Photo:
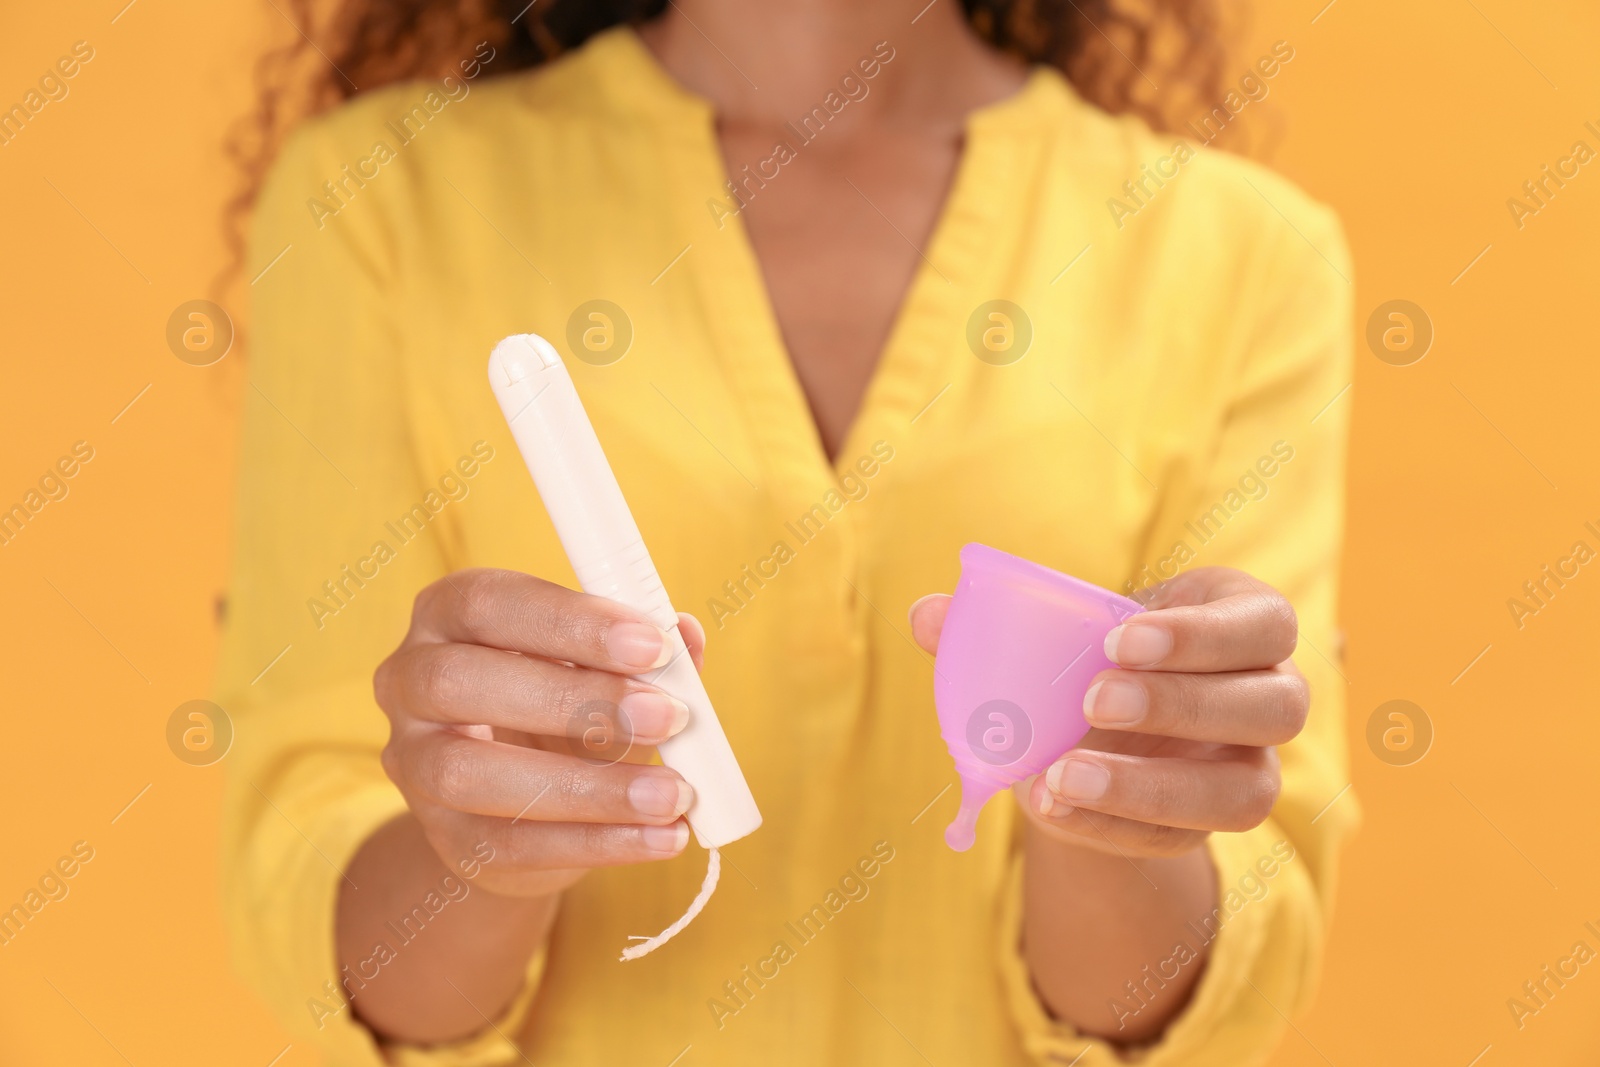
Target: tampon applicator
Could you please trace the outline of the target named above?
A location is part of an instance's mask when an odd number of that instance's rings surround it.
[[[979,811],[996,792],[1044,770],[1089,732],[1082,705],[1094,676],[1112,666],[1102,648],[1109,630],[1143,609],[1137,602],[1041,565],[976,542],[962,548],[960,577],[943,626],[935,662],[935,701],[941,733],[954,762],[961,784],[960,810],[944,834],[949,847],[964,852],[974,844]]]
[[[580,585],[584,592],[614,600],[642,613],[663,631],[671,656],[666,665],[637,677],[689,706],[686,728],[658,746],[662,763],[677,772],[693,787],[694,801],[685,816],[700,845],[710,851],[707,880],[687,913],[659,935],[622,952],[624,961],[647,954],[686,926],[711,897],[720,868],[719,849],[759,828],[762,817],[677,627],[678,619],[569,374],[553,345],[538,335],[509,336],[496,346],[487,367],[491,386]]]

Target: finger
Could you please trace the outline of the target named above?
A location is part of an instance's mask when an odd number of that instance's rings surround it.
[[[919,599],[909,609],[908,616],[914,639],[927,652],[936,653],[944,624],[953,598],[947,594],[930,594]]]
[[[1137,599],[1146,610],[1159,610],[1179,606],[1191,606],[1209,603],[1237,593],[1271,589],[1267,584],[1236,568],[1217,566],[1205,566],[1190,569],[1153,587]]]
[[[1047,837],[1123,858],[1178,855],[1200,846],[1209,835],[1203,831],[1148,823],[1081,809],[1060,807],[1052,817],[1041,816],[1037,806],[1024,801],[1029,823]],[[1037,788],[1043,789],[1042,776]]]
[[[515,571],[480,568],[445,576],[419,593],[414,611],[414,636],[423,641],[456,642],[498,648],[622,674],[638,674],[667,664],[676,643],[641,614],[614,601],[573,590]]]
[[[693,789],[675,772],[660,766],[589,761],[572,756],[477,739],[448,730],[423,729],[397,745],[392,760],[403,790],[432,804],[458,812],[536,822],[563,822],[669,824],[687,811],[693,799]]]
[[[1279,779],[1275,756],[1263,748],[1255,759],[1209,760],[1140,757],[1102,753],[1075,752],[1051,766],[1044,776],[1044,790],[1032,796],[1042,816],[1057,815],[1057,806],[1084,809],[1148,823],[1202,831],[1244,832],[1266,820],[1279,793]]]
[[[480,831],[496,852],[495,866],[503,863],[506,870],[556,870],[620,865],[668,859],[681,853],[689,841],[689,827],[682,818],[665,825],[638,825],[583,823],[545,823],[486,819]]]
[[[1287,743],[1302,731],[1309,708],[1309,689],[1303,676],[1289,665],[1268,670],[1206,674],[1113,670],[1100,673],[1084,697],[1084,714],[1090,725],[1104,729],[1182,738],[1195,741],[1262,747]]]
[[[680,854],[690,838],[685,819],[664,825],[568,823],[543,823],[469,814],[427,807],[414,813],[416,823],[441,861],[477,886],[503,896],[522,897],[547,896],[572,886],[592,867],[658,861]]]
[[[1269,668],[1289,658],[1295,650],[1298,632],[1295,613],[1283,595],[1237,571],[1238,579],[1230,584],[1218,582],[1218,591],[1232,589],[1204,604],[1186,604],[1152,610],[1134,616],[1110,631],[1105,641],[1105,655],[1114,663],[1125,668],[1208,673]]]
[[[608,723],[611,736],[651,746],[681,731],[688,721],[688,705],[652,686],[615,674],[575,667],[470,644],[429,642],[404,647],[381,665],[374,682],[379,702],[387,711],[399,711],[430,722],[487,725],[539,735],[578,737]]]
[[[706,641],[706,632],[696,617],[686,612],[678,612],[679,629],[697,672],[703,670],[704,652]]]

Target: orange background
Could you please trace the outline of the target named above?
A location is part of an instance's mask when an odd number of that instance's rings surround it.
[[[1421,363],[1395,368],[1359,347],[1354,389],[1350,527],[1344,601],[1353,775],[1367,818],[1347,857],[1324,982],[1313,1010],[1287,1036],[1273,1064],[1593,1065],[1600,1045],[1600,962],[1587,966],[1519,1030],[1505,1003],[1582,939],[1600,951],[1600,865],[1593,802],[1600,733],[1581,674],[1594,659],[1600,564],[1587,566],[1519,630],[1505,602],[1581,539],[1600,550],[1600,478],[1594,468],[1600,161],[1592,162],[1519,231],[1505,202],[1581,139],[1600,150],[1600,66],[1600,13],[1580,2],[1275,0],[1259,3],[1237,71],[1281,38],[1297,53],[1239,119],[1256,143],[1276,143],[1272,163],[1343,214],[1357,261],[1357,330],[1381,302],[1408,298],[1429,313],[1437,338]],[[292,31],[275,11],[169,0],[11,6],[0,42],[0,105],[9,106],[80,39],[96,54],[0,155],[4,253],[0,258],[0,508],[9,508],[79,439],[96,454],[0,555],[5,691],[0,908],[7,908],[80,839],[96,854],[0,955],[0,1061],[24,1063],[317,1063],[314,1050],[291,1043],[229,968],[219,912],[217,852],[221,766],[191,768],[168,751],[164,730],[173,708],[208,694],[229,539],[235,426],[245,377],[237,353],[208,369],[187,366],[166,348],[165,321],[178,304],[203,295],[223,255],[216,219],[229,176],[218,147],[223,124],[246,104],[248,59]],[[1428,755],[1409,767],[1381,763],[1366,743],[1366,719],[1382,702],[1403,698],[1422,706],[1436,734]]]

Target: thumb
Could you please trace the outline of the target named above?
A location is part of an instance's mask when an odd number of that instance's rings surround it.
[[[910,607],[908,615],[913,637],[919,646],[929,653],[936,653],[944,624],[952,598],[946,594],[930,594],[919,599]]]

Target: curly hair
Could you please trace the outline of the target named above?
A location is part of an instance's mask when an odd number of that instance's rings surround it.
[[[616,24],[641,24],[666,10],[669,0],[546,0],[535,7],[524,0],[337,0],[329,18],[318,24],[314,0],[286,0],[288,12],[273,4],[299,31],[294,42],[264,54],[257,67],[258,97],[253,111],[234,126],[226,146],[241,175],[239,189],[227,206],[227,238],[233,262],[219,283],[238,271],[244,257],[246,223],[265,173],[293,125],[363,91],[405,80],[444,76],[479,42],[488,41],[504,59],[495,63],[492,77],[539,66]],[[1137,114],[1156,129],[1169,130],[1199,102],[1216,99],[1226,50],[1220,17],[1213,0],[961,0],[965,16],[981,39],[1026,61],[1056,67],[1085,99],[1109,112]]]

